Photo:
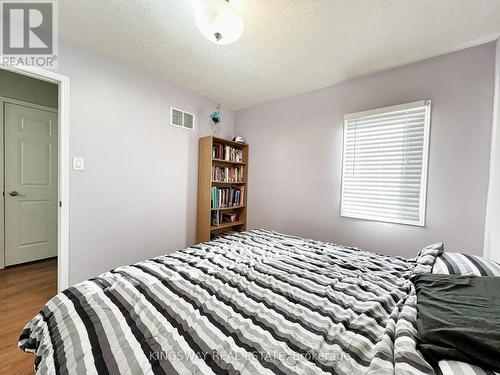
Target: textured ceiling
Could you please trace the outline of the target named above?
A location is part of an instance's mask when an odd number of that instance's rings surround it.
[[[61,37],[83,47],[108,55],[128,64],[153,73],[179,86],[205,96],[234,110],[245,108],[264,102],[324,87],[344,80],[416,61],[493,40],[500,34],[500,0],[237,0],[245,21],[245,30],[241,39],[232,45],[218,46],[205,39],[195,25],[193,14],[193,0],[60,0],[59,4]]]

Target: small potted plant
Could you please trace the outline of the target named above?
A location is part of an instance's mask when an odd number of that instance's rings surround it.
[[[216,107],[216,111],[212,112],[209,116],[213,123],[213,133],[215,137],[217,135],[218,127],[222,126],[221,121],[221,117],[220,112],[221,106],[219,103]]]

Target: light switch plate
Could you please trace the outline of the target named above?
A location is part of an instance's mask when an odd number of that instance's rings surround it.
[[[84,157],[79,156],[75,156],[72,158],[73,162],[73,170],[76,171],[81,171],[85,170],[85,162]]]

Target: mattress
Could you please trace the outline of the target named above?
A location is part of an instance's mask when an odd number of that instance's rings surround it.
[[[434,374],[433,370],[416,348],[416,294],[410,278],[414,274],[431,272],[435,259],[443,251],[439,245],[424,248],[415,259],[404,259],[282,234],[266,229],[224,235],[212,241],[132,265],[117,268],[67,289],[50,300],[26,326],[21,335],[19,345],[22,350],[35,354],[35,369],[37,374],[334,374]]]

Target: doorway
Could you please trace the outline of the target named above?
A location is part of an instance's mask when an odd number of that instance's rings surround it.
[[[0,220],[0,275],[4,268],[22,267],[44,259],[52,259],[50,264],[57,265],[57,292],[69,287],[69,199],[69,141],[68,137],[69,119],[69,79],[62,75],[36,68],[24,69],[0,66],[0,79],[4,84],[0,85],[0,120],[2,127],[0,134],[0,144],[2,148],[0,159],[0,178],[4,189],[0,205],[2,213]],[[50,103],[40,102],[39,98],[47,99],[47,92],[40,93],[41,87],[51,86],[54,94]],[[28,90],[23,83],[28,80],[37,84]],[[7,87],[13,88],[9,95],[2,91]]]

